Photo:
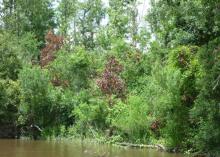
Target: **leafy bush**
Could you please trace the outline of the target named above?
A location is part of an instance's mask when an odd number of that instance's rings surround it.
[[[87,95],[87,102],[83,101],[82,102],[82,96],[79,97],[80,100],[81,98],[81,102],[79,99],[80,104],[74,109],[72,114],[73,114],[76,119],[76,124],[81,128],[79,128],[80,130],[79,131],[86,133],[86,129],[87,131],[90,129],[94,127],[96,129],[104,130],[106,127],[107,126],[106,122],[106,118],[108,114],[108,107],[106,102],[98,98],[94,98],[90,97],[88,99],[88,92]]]
[[[57,57],[55,61],[50,64],[49,69],[53,81],[55,86],[65,86],[69,87],[73,91],[78,92],[82,89],[90,87],[89,86],[89,80],[91,77],[92,73],[90,55],[86,54],[85,50],[82,48],[78,47],[71,53],[61,50],[57,53]]]
[[[16,80],[18,76],[18,73],[21,68],[21,60],[18,55],[20,51],[20,48],[16,40],[17,39],[11,38],[11,34],[4,32],[5,33],[0,33],[0,64],[0,78],[3,79],[9,79]]]
[[[51,102],[48,97],[49,91],[52,87],[50,83],[50,79],[47,71],[41,69],[37,67],[29,68],[28,67],[23,69],[19,75],[19,78],[21,85],[22,100],[20,109],[22,114],[24,114],[28,124],[30,125],[32,124],[36,124],[42,126],[46,126],[53,116],[48,118],[48,115],[52,115],[50,113],[51,106]]]
[[[127,101],[126,104],[121,101],[118,101],[118,102],[111,110],[109,117],[109,121],[111,121],[111,125],[122,131],[122,132],[128,140],[143,142],[146,142],[147,138],[149,138],[149,130],[150,122],[148,118],[148,114],[149,112],[148,107],[141,97],[135,96],[129,96]]]
[[[214,156],[218,156],[220,154],[219,149],[220,144],[218,139],[220,139],[220,126],[219,128],[220,113],[219,98],[220,94],[219,89],[220,89],[219,82],[220,63],[218,57],[219,59],[219,39],[215,39],[217,40],[212,41],[206,46],[202,47],[199,53],[199,60],[201,67],[201,75],[197,79],[197,87],[200,91],[197,99],[196,100],[195,105],[191,110],[190,115],[191,113],[191,118],[194,123],[196,127],[194,137],[193,139],[195,147],[197,148],[197,151],[202,151]]]
[[[119,62],[114,56],[113,56],[109,58],[107,64],[106,62],[105,68],[100,79],[97,81],[97,85],[98,85],[103,94],[107,95],[108,98],[111,99],[112,96],[114,95],[120,98],[123,98],[125,95],[125,86],[123,81],[120,77],[121,72],[123,71],[123,67]],[[113,105],[111,101],[112,100],[110,100],[109,105]]]
[[[17,124],[18,113],[18,109],[20,104],[20,90],[19,83],[11,80],[4,80],[0,79],[0,125],[4,126],[5,124],[8,125],[16,126]]]

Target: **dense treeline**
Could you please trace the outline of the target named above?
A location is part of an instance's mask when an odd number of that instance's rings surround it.
[[[71,136],[100,138],[113,142],[127,142],[152,144],[159,143],[164,145],[171,150],[175,150],[216,156],[220,156],[220,44],[220,0],[152,0],[150,9],[146,17],[146,22],[139,22],[138,5],[137,0],[112,0],[107,4],[100,0],[61,0],[57,2],[50,0],[2,0],[0,7],[0,116],[0,136],[11,136],[3,133],[13,131],[19,136],[30,136],[37,133],[44,137]],[[37,126],[43,130],[35,133],[32,126]]]

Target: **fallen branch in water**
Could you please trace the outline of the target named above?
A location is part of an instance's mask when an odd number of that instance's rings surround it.
[[[158,144],[154,145],[149,145],[139,144],[125,143],[115,143],[116,145],[129,147],[140,148],[151,148],[165,151],[167,149],[162,145]]]

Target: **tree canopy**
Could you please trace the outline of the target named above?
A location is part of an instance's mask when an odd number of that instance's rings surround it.
[[[220,0],[151,0],[149,11],[143,7],[143,11],[147,16],[140,20],[140,0],[111,0],[105,3],[101,0],[61,0],[57,1],[47,0],[2,0],[0,6],[0,124],[6,133],[8,126],[17,129],[16,133],[25,136],[36,137],[31,130],[30,126],[36,125],[43,129],[36,135],[42,138],[55,136],[72,137],[93,137],[112,142],[128,142],[140,144],[163,144],[171,151],[176,151],[216,157],[220,155],[220,43]]]

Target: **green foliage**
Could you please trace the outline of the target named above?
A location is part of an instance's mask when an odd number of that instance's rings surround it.
[[[0,78],[5,79],[9,79],[16,80],[17,78],[18,73],[21,68],[21,61],[19,58],[18,53],[20,50],[20,46],[19,48],[17,41],[12,38],[11,40],[11,34],[5,32],[0,34],[0,63],[1,61],[0,70]]]
[[[156,118],[160,122],[161,128],[161,135],[166,138],[166,142],[169,147],[178,147],[184,149],[192,146],[190,142],[186,142],[190,135],[188,131],[193,125],[190,119],[189,112],[193,105],[196,98],[198,94],[196,87],[196,76],[200,76],[200,69],[198,65],[198,59],[197,54],[198,48],[193,46],[183,47],[185,46],[172,50],[168,55],[167,63],[165,67],[158,65],[151,70],[152,76],[148,78],[148,84],[145,89],[143,95],[149,98],[149,104],[151,107],[151,112]]]
[[[89,129],[90,127],[94,127],[97,129],[103,129],[106,127],[106,123],[105,120],[108,113],[108,107],[107,103],[102,100],[98,99],[90,98],[88,103],[82,102],[75,108],[77,109],[73,110],[73,114],[75,115],[77,121],[77,125],[78,125],[84,130],[80,130],[80,131],[85,132],[85,129]]]
[[[176,146],[183,142],[183,138],[185,137],[185,131],[184,129],[187,122],[186,120],[187,118],[186,114],[187,108],[181,104],[181,94],[180,89],[183,83],[183,80],[182,80],[180,71],[174,68],[163,68],[159,66],[159,67],[153,70],[152,73],[152,78],[149,78],[149,84],[146,90],[150,90],[146,92],[149,99],[149,104],[151,109],[151,113],[155,116],[157,120],[159,120],[163,127],[162,130],[162,135],[166,137],[167,141],[166,141],[168,145],[172,146],[170,147]],[[160,68],[163,70],[158,71],[158,68]]]
[[[38,46],[39,48],[40,44],[35,37],[36,36],[32,33],[26,33],[20,37],[18,41],[19,46],[21,47],[21,50],[17,51],[20,59],[21,57],[22,59],[22,63],[25,64],[36,64],[38,63],[39,51]]]
[[[131,1],[117,0],[113,0],[109,2],[110,8],[109,6],[108,12],[110,23],[109,31],[111,31],[111,36],[114,38],[120,38],[122,39],[126,37],[126,35],[130,34],[132,38],[137,33],[135,29],[135,27],[137,27],[136,23],[137,11],[135,6],[137,1],[135,0]]]
[[[43,71],[39,68],[37,67],[33,68],[29,68],[27,67],[22,70],[19,76],[20,81],[21,83],[22,97],[21,108],[20,108],[22,115],[23,113],[28,122],[26,123],[31,124],[46,125],[49,119],[48,117],[51,105],[50,101],[48,97],[49,90],[51,87],[49,76],[47,71]]]
[[[168,1],[158,0],[160,1],[153,0],[151,4],[152,8],[149,13],[147,17],[149,24],[150,22],[152,32],[156,35],[157,39],[161,41],[163,44],[171,46],[173,45],[176,46],[180,44],[189,44],[189,43],[201,45],[206,43],[215,38],[220,34],[218,25],[219,21],[219,13],[217,7],[217,3],[213,1],[208,2],[203,0],[198,0],[192,1],[188,0],[184,1],[179,0],[175,1]]]
[[[178,48],[177,48],[170,53],[169,56],[169,61],[167,61],[171,64],[173,64],[172,66],[176,67],[182,70],[183,71],[185,71],[191,68],[192,70],[196,70],[195,67],[191,67],[196,65],[193,64],[197,64],[195,62],[197,61],[195,61],[197,50],[198,52],[198,47],[188,46],[183,46]]]
[[[91,77],[92,73],[91,60],[91,56],[85,53],[87,52],[82,48],[79,47],[75,49],[73,53],[69,53],[65,51],[62,51],[58,52],[57,59],[49,66],[49,70],[51,74],[51,76],[57,79],[62,81],[66,81],[67,85],[72,91],[76,91],[77,92],[81,90],[81,89],[88,88],[89,84],[89,80]]]
[[[109,121],[111,121],[111,125],[115,127],[121,131],[126,135],[127,135],[126,139],[138,142],[146,142],[147,138],[149,138],[149,130],[150,122],[148,116],[149,111],[148,106],[144,102],[143,98],[136,96],[130,96],[127,101],[126,104],[120,101],[111,109],[111,113],[109,116]]]
[[[4,28],[13,32],[18,36],[22,36],[24,34],[28,32],[32,32],[36,37],[39,42],[44,43],[44,36],[47,30],[55,27],[54,16],[54,11],[51,6],[51,1],[49,0],[40,0],[24,1],[22,0],[10,1],[7,0],[2,3],[1,8],[2,15],[3,28]]]
[[[20,90],[18,82],[17,82],[10,80],[4,80],[0,79],[0,124],[2,125],[6,124],[7,125],[12,125],[16,126],[18,115],[18,110],[20,103]]]
[[[74,45],[77,46],[82,46],[86,48],[88,50],[94,49],[96,45],[96,35],[101,25],[101,22],[105,15],[105,8],[104,8],[101,0],[90,0],[82,1],[74,0],[76,1],[68,0],[62,0],[59,5],[58,10],[59,17],[60,23],[60,31],[63,35],[67,36],[71,39],[72,39]],[[73,27],[71,26],[74,25]],[[72,28],[70,29],[67,28]]]
[[[141,87],[144,86],[143,80],[144,80],[146,76],[150,74],[150,67],[148,59],[148,55],[137,52],[134,50],[130,50],[132,51],[128,51],[127,53],[120,57],[122,64],[123,62],[124,70],[122,76],[123,80],[124,79],[129,91],[141,91]]]
[[[26,68],[21,71],[19,79],[21,80],[22,98],[22,104],[20,110],[21,113],[27,121],[25,122],[28,124],[37,124],[43,127],[58,126],[61,124],[70,125],[73,123],[73,117],[70,115],[74,107],[75,102],[72,91],[68,90],[64,90],[59,87],[53,87],[51,82],[51,78],[49,74],[48,70],[43,70],[37,67],[33,68]]]
[[[16,37],[16,36],[9,32],[4,31],[0,33],[0,63],[1,61],[0,70],[0,78],[5,79],[9,79],[16,80],[18,77],[19,70],[21,69],[23,64],[29,64],[37,58],[38,54],[38,48],[37,50],[38,43],[34,38],[32,34],[29,33],[25,34],[20,38]]]
[[[204,153],[210,156],[219,156],[220,138],[220,109],[219,105],[220,97],[220,54],[219,1],[199,0],[152,0],[150,8],[146,18],[146,23],[138,20],[139,16],[138,1],[134,0],[112,0],[107,4],[100,0],[62,0],[53,4],[51,0],[26,1],[20,0],[4,0],[0,6],[1,11],[0,26],[0,125],[8,123],[26,128],[32,124],[40,126],[43,130],[42,136],[91,136],[105,141],[116,142],[121,142],[125,141],[139,143],[161,143],[170,149],[195,153]],[[49,30],[63,35],[47,34],[53,38],[46,38],[47,46],[43,49],[45,33]],[[38,64],[40,53],[47,62],[44,66]],[[54,30],[56,20],[58,28]],[[42,53],[53,50],[46,54]]]
[[[68,32],[67,32],[70,26],[70,24],[72,16],[75,16],[77,8],[77,7],[76,3],[77,4],[75,0],[63,0],[59,3],[58,10],[58,15],[59,25],[61,26],[59,26],[61,34],[66,36]]]
[[[220,116],[219,99],[219,83],[218,85],[219,77],[219,59],[218,61],[219,55],[219,39],[209,42],[208,46],[204,46],[199,53],[199,60],[202,66],[201,70],[203,75],[197,78],[198,86],[200,92],[196,101],[195,105],[190,112],[193,120],[197,127],[196,130],[197,134],[194,135],[195,145],[198,150],[213,154],[218,157],[219,153],[219,149],[218,148],[220,144],[218,139],[220,138],[219,130],[220,128],[218,125]],[[208,55],[210,57],[204,57]]]

